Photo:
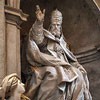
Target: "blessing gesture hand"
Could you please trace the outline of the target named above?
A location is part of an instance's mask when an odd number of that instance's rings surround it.
[[[39,6],[40,5],[36,5],[36,14],[37,20],[42,21],[44,20],[45,13],[45,9],[44,8],[42,12]]]

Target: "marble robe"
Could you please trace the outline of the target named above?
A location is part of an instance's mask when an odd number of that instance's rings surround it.
[[[32,100],[92,100],[91,93],[90,95],[89,88],[89,84],[86,71],[85,70],[78,62],[76,58],[73,54],[68,48],[67,44],[64,39],[63,34],[62,34],[60,38],[56,38],[51,32],[43,28],[43,23],[41,22],[36,21],[33,25],[31,29],[30,28],[28,43],[27,50],[27,54],[26,54],[28,62],[31,64],[31,69],[33,73],[30,79],[27,80],[26,85],[26,91],[25,95],[29,97]]]

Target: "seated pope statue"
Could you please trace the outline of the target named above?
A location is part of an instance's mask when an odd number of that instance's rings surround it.
[[[62,18],[63,20],[62,14],[58,9],[54,10],[51,15],[51,22],[49,30],[44,29],[43,26],[44,19],[45,15],[45,10],[41,11],[40,7],[37,4],[36,9],[36,20],[31,29],[30,29],[28,41],[26,56],[28,61],[31,66],[30,67],[32,71],[32,73],[31,78],[27,80],[26,85],[26,90],[25,95],[29,97],[32,100],[92,100],[91,93],[90,95],[89,88],[89,82],[87,77],[87,73],[83,67],[79,64],[76,58],[73,54],[68,48],[68,46],[64,39],[63,33],[62,30]]]

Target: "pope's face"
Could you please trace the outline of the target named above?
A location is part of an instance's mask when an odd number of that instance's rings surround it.
[[[16,90],[14,91],[17,91],[19,93],[24,93],[25,92],[25,88],[23,83],[19,80],[18,79],[18,84]]]
[[[59,30],[57,31],[61,31],[61,25],[59,24],[52,24],[51,29],[52,27],[52,31]]]
[[[60,36],[61,34],[61,24],[56,22],[53,22],[51,26],[51,30],[52,34],[56,36]]]

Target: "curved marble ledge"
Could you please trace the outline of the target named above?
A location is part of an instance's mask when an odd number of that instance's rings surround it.
[[[89,63],[90,62],[100,59],[100,46],[95,46],[97,47],[93,47],[90,49],[76,54],[75,53],[76,57],[81,64]]]
[[[96,15],[100,15],[100,5],[98,0],[86,0],[86,1],[92,10]],[[98,14],[98,12],[99,12],[99,13]]]
[[[100,1],[98,0],[86,0],[87,3],[93,12],[96,16],[96,18],[98,19],[98,23],[100,27]]]

